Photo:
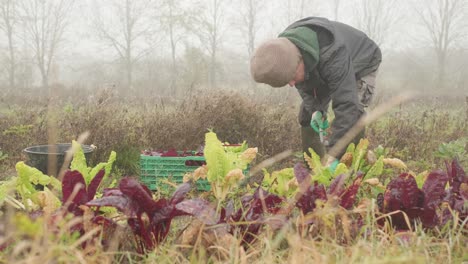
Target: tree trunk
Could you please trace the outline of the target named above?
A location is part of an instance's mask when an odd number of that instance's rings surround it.
[[[133,27],[130,21],[132,17],[131,14],[131,8],[130,1],[128,0],[126,2],[126,29],[127,33],[126,38],[126,59],[125,57],[126,63],[127,85],[127,87],[129,91],[133,91],[133,86],[132,73],[133,69],[132,60],[132,48],[133,41],[132,43],[133,33]]]
[[[438,65],[437,69],[438,69],[437,75],[437,79],[436,83],[437,85],[436,89],[443,89],[447,88],[446,85],[445,78],[446,80],[446,71],[445,67],[446,57],[446,53],[442,51],[438,52]]]
[[[14,50],[12,36],[12,30],[10,29],[8,33],[9,50],[10,56],[10,60],[9,79],[10,89],[14,89],[16,85],[15,79],[16,73],[16,63]]]
[[[132,81],[133,76],[132,75],[133,67],[131,59],[131,53],[129,52],[127,52],[126,63],[126,71],[127,87],[129,91],[132,91],[133,89],[133,79]]]
[[[171,85],[170,87],[172,96],[175,97],[177,96],[176,81],[177,76],[178,76],[177,72],[176,61],[176,45],[174,37],[174,28],[173,30],[174,25],[172,20],[172,18],[169,24],[169,33],[171,48],[171,57],[172,61],[171,76]],[[173,15],[173,12],[172,7],[173,9],[172,3],[169,8],[170,15],[171,19]]]
[[[215,47],[212,52],[211,60],[210,71],[210,85],[212,89],[216,88],[216,52]]]

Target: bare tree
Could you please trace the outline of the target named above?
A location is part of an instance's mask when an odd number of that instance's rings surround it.
[[[397,0],[358,0],[358,2],[355,6],[355,15],[357,27],[362,30],[379,45],[383,45],[390,33],[390,30],[399,17],[397,7]]]
[[[153,26],[151,22],[151,13],[154,9],[152,7],[153,0],[141,0],[137,1],[127,0],[100,0],[94,2],[94,9],[95,13],[93,25],[98,34],[99,39],[107,44],[117,52],[119,59],[123,61],[126,79],[126,86],[133,91],[133,72],[135,63],[150,52],[152,44],[148,44],[148,40],[151,36],[151,31]],[[103,8],[107,12],[101,12]]]
[[[423,7],[416,9],[423,26],[428,34],[436,55],[437,61],[437,83],[438,87],[444,87],[446,79],[446,67],[451,49],[459,42],[468,35],[466,19],[468,19],[466,12],[468,12],[468,2],[465,0],[431,0],[430,3],[424,2]]]
[[[257,37],[257,34],[260,27],[260,15],[261,11],[265,9],[265,1],[261,0],[243,0],[243,6],[239,10],[240,15],[241,17],[239,26],[242,36],[246,36],[246,42],[247,52],[248,58],[251,58],[253,54]],[[250,84],[251,88],[255,86],[255,83],[253,79],[251,79]]]
[[[210,68],[209,72],[210,78],[210,87],[215,89],[217,82],[216,78],[217,68],[217,58],[220,47],[222,43],[222,34],[221,34],[223,25],[224,9],[223,9],[226,3],[226,0],[212,0],[208,3],[206,3],[205,12],[199,16],[195,26],[193,29],[195,34],[199,37],[203,47],[207,50],[210,58]]]
[[[171,59],[172,63],[171,72],[171,90],[174,96],[177,94],[176,80],[178,75],[178,68],[176,64],[177,54],[177,49],[178,45],[185,35],[186,31],[187,31],[189,22],[194,11],[190,12],[187,8],[183,8],[187,5],[186,1],[180,0],[163,0],[160,7],[160,14],[162,14],[157,17],[160,19],[162,31],[168,35],[168,40],[170,44],[171,52]]]
[[[16,55],[14,35],[18,22],[17,1],[13,0],[0,0],[0,29],[4,32],[7,37],[8,45],[8,63],[7,67],[9,82],[10,89],[14,89],[16,85],[15,79],[16,73]]]
[[[74,0],[24,0],[20,2],[21,4],[22,18],[26,33],[26,42],[29,46],[41,74],[43,87],[48,89],[51,69],[57,53],[62,47],[64,39],[64,34],[69,24],[69,14],[73,7]]]
[[[264,9],[266,3],[262,0],[244,0],[245,4],[246,2],[245,8],[241,8],[240,11],[242,24],[241,25],[241,32],[247,36],[247,53],[249,58],[252,56],[255,46],[256,39],[260,24],[259,19],[260,12]]]

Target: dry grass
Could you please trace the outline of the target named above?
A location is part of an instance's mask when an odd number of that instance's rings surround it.
[[[116,172],[125,175],[138,175],[139,152],[144,149],[197,149],[203,142],[207,129],[213,129],[221,139],[232,143],[246,141],[251,145],[259,148],[259,160],[263,160],[285,150],[299,151],[301,147],[297,113],[298,104],[291,102],[279,104],[278,100],[254,99],[238,93],[224,91],[215,93],[205,92],[195,93],[182,99],[151,97],[121,97],[110,90],[100,90],[95,94],[86,96],[78,94],[75,98],[66,92],[51,98],[11,94],[0,97],[0,151],[8,155],[8,159],[0,160],[0,167],[4,168],[0,173],[3,176],[11,175],[13,166],[17,161],[26,159],[21,152],[27,146],[47,144],[51,137],[60,142],[70,142],[86,130],[91,133],[86,143],[98,146],[91,159],[92,164],[106,159],[112,149],[117,152]],[[385,115],[376,122],[368,126],[367,133],[372,147],[382,145],[390,150],[389,155],[409,162],[411,169],[418,171],[441,166],[441,160],[433,156],[440,144],[460,138],[468,138],[468,117],[466,113],[467,107],[463,101],[446,103],[440,100],[434,101],[412,101]]]
[[[59,142],[69,142],[85,131],[91,132],[86,144],[94,144],[99,147],[92,159],[92,163],[105,160],[112,149],[118,153],[117,169],[123,174],[135,174],[140,150],[148,148],[165,149],[194,149],[204,142],[204,133],[211,127],[221,139],[231,142],[247,141],[251,145],[259,148],[262,160],[288,149],[300,150],[300,139],[295,106],[273,104],[256,100],[234,93],[201,94],[177,101],[160,100],[156,98],[119,98],[108,91],[103,91],[85,100],[78,100],[68,95],[51,99],[51,103],[45,98],[26,98],[18,96],[3,98],[0,108],[0,134],[1,150],[10,156],[1,162],[2,174],[14,173],[10,170],[17,161],[25,159],[21,154],[21,150],[28,146],[48,143],[50,128],[48,118],[55,117],[54,132]],[[291,224],[280,230],[266,229],[253,247],[243,249],[235,236],[223,242],[221,237],[214,237],[212,244],[203,243],[202,231],[198,233],[193,244],[181,246],[176,232],[169,237],[168,241],[146,256],[140,256],[122,247],[103,248],[92,235],[86,236],[92,241],[84,251],[81,242],[65,231],[75,220],[65,221],[58,235],[50,230],[47,221],[39,224],[37,230],[24,230],[10,213],[3,211],[0,241],[22,238],[0,256],[0,263],[211,263],[392,263],[459,263],[468,259],[466,248],[468,242],[466,224],[429,232],[417,228],[413,233],[399,233],[387,227],[377,228],[374,217],[367,217],[365,228],[353,235],[345,235],[348,243],[336,242],[343,237],[336,230],[346,231],[345,226],[321,226],[319,234],[316,227],[306,232],[298,232],[297,224]],[[413,108],[403,109],[390,114],[369,127],[368,134],[374,146],[380,144],[391,149],[392,155],[407,160],[425,159],[429,162],[435,161],[432,153],[440,143],[467,136],[467,120],[463,110],[458,111],[437,106],[426,111],[417,111]],[[132,241],[127,237],[118,241]]]
[[[157,101],[150,98],[121,101],[109,95],[103,99],[99,97],[89,101],[57,103],[54,108],[56,120],[53,132],[56,136],[58,142],[69,142],[85,131],[90,131],[90,136],[85,144],[95,144],[98,148],[92,158],[91,163],[105,160],[112,149],[118,153],[117,167],[125,174],[134,174],[138,170],[133,166],[138,163],[139,152],[144,149],[197,149],[204,141],[204,134],[211,128],[225,141],[236,143],[245,140],[252,146],[258,147],[265,158],[288,149],[299,149],[299,128],[296,121],[296,114],[293,107],[274,106],[256,102],[236,93],[220,93],[218,94],[205,94],[181,101]],[[47,143],[51,132],[48,125],[48,117],[52,116],[47,110],[47,105],[25,99],[21,104],[33,106],[28,108],[13,104],[3,107],[3,116],[0,120],[0,142],[2,142],[2,151],[9,154],[9,166],[13,166],[16,161],[24,159],[21,152],[25,147]]]
[[[237,237],[221,232],[213,232],[213,229],[199,229],[191,234],[192,238],[190,244],[182,244],[179,235],[182,227],[173,229],[167,241],[146,255],[138,255],[128,245],[133,239],[131,235],[112,237],[114,245],[104,247],[99,244],[99,237],[95,236],[96,229],[91,229],[80,239],[69,234],[66,230],[81,219],[73,219],[63,222],[58,229],[53,229],[49,226],[39,222],[40,228],[34,230],[25,228],[23,222],[5,221],[8,229],[0,239],[9,238],[18,239],[10,247],[0,253],[0,263],[460,263],[467,259],[466,246],[468,242],[468,232],[463,225],[451,225],[441,230],[425,231],[417,227],[413,232],[397,232],[387,225],[380,227],[376,225],[373,211],[369,207],[364,214],[369,216],[365,220],[365,225],[348,242],[339,242],[333,234],[337,233],[335,224],[327,226],[319,223],[327,219],[316,219],[318,223],[305,230],[299,228],[302,217],[292,218],[289,224],[275,230],[267,226],[259,236],[256,242],[248,247],[241,247]],[[319,210],[314,214],[319,215],[324,214]],[[184,224],[191,219],[182,219]],[[337,214],[334,217],[344,217]]]

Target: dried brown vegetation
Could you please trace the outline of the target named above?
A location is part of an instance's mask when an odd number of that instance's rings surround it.
[[[288,149],[299,149],[299,130],[294,106],[279,106],[255,101],[239,94],[226,92],[198,95],[182,100],[163,100],[156,98],[120,99],[102,91],[101,93],[87,100],[55,99],[54,107],[50,107],[45,99],[35,98],[11,101],[7,104],[5,99],[0,123],[0,139],[2,151],[9,155],[10,166],[24,157],[20,157],[22,149],[32,145],[47,144],[51,129],[56,134],[57,142],[70,142],[84,132],[89,130],[90,136],[85,143],[98,146],[92,157],[91,163],[105,159],[112,149],[118,153],[117,165],[127,173],[136,172],[131,162],[137,163],[140,151],[144,149],[195,149],[203,143],[205,133],[212,128],[221,138],[232,143],[237,143],[245,140],[251,145],[257,147],[261,150],[259,154],[267,157]],[[55,118],[52,128],[48,123],[48,118]]]
[[[191,91],[184,99],[162,98],[156,95],[140,96],[124,96],[109,88],[99,90],[92,94],[85,94],[82,90],[63,88],[54,96],[49,98],[43,93],[26,96],[27,93],[11,92],[3,95],[0,99],[0,150],[9,157],[0,162],[12,169],[15,162],[26,159],[21,153],[22,149],[32,145],[47,144],[52,134],[57,142],[69,142],[85,131],[90,131],[90,136],[85,143],[94,145],[98,147],[92,156],[91,163],[104,160],[112,149],[118,153],[117,168],[123,174],[136,174],[138,169],[139,152],[145,149],[195,149],[203,143],[203,136],[208,129],[212,129],[224,140],[235,143],[245,140],[252,146],[258,147],[261,160],[288,149],[300,151],[299,127],[297,121],[297,105],[293,102],[277,103],[281,100],[254,99],[243,94],[224,91],[215,92]],[[417,164],[408,164],[422,168],[426,168],[441,164],[433,154],[441,143],[468,137],[467,129],[468,118],[465,113],[468,108],[463,101],[452,103],[445,103],[440,99],[412,102],[388,114],[369,126],[367,132],[372,148],[381,145],[391,150],[390,156],[410,160],[418,160]]]

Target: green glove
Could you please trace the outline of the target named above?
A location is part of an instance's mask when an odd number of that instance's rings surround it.
[[[329,126],[328,120],[326,119],[324,120],[323,116],[321,111],[318,111],[314,112],[311,118],[310,125],[317,133],[322,133],[323,136],[327,135],[326,132],[326,130]]]
[[[331,172],[334,173],[338,164],[339,164],[339,162],[336,158],[336,160],[332,162],[329,166]]]

